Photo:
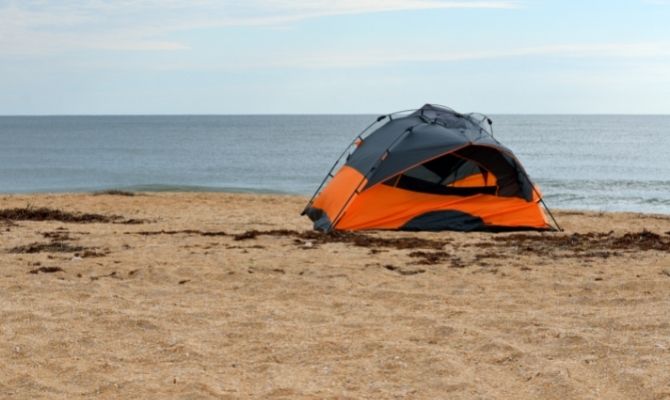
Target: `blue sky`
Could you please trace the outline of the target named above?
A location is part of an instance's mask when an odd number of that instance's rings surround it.
[[[378,113],[417,107],[429,101],[462,110],[489,113],[670,113],[670,0],[581,0],[460,1],[438,0],[222,0],[16,1],[0,0],[0,115],[29,114],[175,114],[324,113]]]

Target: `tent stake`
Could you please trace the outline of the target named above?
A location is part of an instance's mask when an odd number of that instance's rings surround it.
[[[557,222],[551,210],[547,205],[542,197],[540,197],[540,201],[543,205],[545,209],[546,209],[552,220],[558,230],[558,231],[562,232],[564,231]]]

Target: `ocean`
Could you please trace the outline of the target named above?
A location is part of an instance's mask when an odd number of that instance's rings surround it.
[[[311,194],[345,146],[377,116],[370,115],[289,115],[213,116],[0,116],[0,193],[65,192],[87,192],[111,189],[153,191],[226,191]],[[670,214],[670,116],[590,115],[492,115],[495,137],[514,151],[534,181],[539,184],[550,207],[560,209],[645,212]]]

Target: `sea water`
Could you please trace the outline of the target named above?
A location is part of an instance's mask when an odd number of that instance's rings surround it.
[[[0,116],[0,193],[95,191],[110,189],[200,191],[239,191],[308,194],[315,190],[335,159],[349,142],[377,116],[371,115],[252,115],[244,116]],[[539,184],[551,208],[670,213],[670,116],[588,115],[492,115],[495,137],[514,151],[535,182]]]

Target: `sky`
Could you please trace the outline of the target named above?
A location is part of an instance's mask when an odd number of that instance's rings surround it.
[[[425,103],[444,104],[462,112],[571,114],[580,113],[670,114],[670,0],[322,0],[0,0],[0,115],[123,114],[311,114],[383,113],[419,107]]]

